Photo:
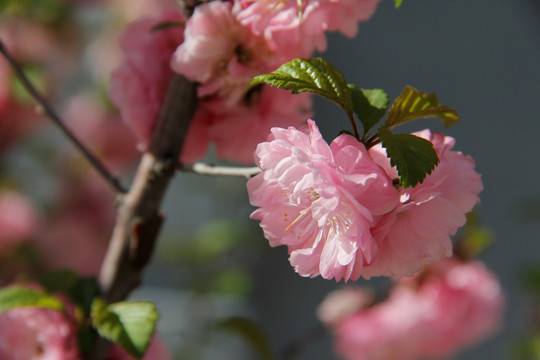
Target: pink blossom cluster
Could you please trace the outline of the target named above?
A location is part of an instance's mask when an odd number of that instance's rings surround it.
[[[159,17],[142,19],[132,24],[126,31],[120,41],[126,59],[113,74],[110,92],[112,101],[120,110],[124,120],[136,134],[142,150],[147,146],[170,80],[174,71],[198,84],[199,105],[188,133],[181,156],[181,162],[192,162],[204,156],[210,143],[215,143],[217,156],[244,163],[253,163],[252,155],[257,143],[264,140],[272,126],[297,126],[304,123],[311,110],[310,95],[295,96],[276,89],[258,89],[245,93],[249,82],[255,75],[272,71],[285,62],[297,57],[310,57],[315,49],[325,49],[325,31],[339,30],[350,36],[354,35],[358,21],[369,19],[380,0],[329,0],[289,1],[213,1],[199,5],[191,18],[186,19],[173,8],[168,8]],[[156,30],[155,25],[173,23],[172,27]]]
[[[321,318],[333,331],[335,336],[335,351],[346,360],[391,360],[398,359],[409,360],[446,358],[461,350],[481,341],[496,332],[501,321],[504,298],[496,277],[479,262],[463,263],[450,258],[428,269],[418,277],[401,281],[395,286],[385,301],[369,306],[360,305],[357,309],[338,318]],[[340,302],[340,290],[321,304],[319,313],[328,315],[328,310]],[[354,292],[363,292],[357,288]],[[350,298],[349,294],[345,293],[346,297]]]
[[[329,146],[324,140],[314,122],[310,120],[304,132],[291,126],[287,129],[273,128],[267,142],[259,144],[255,153],[255,159],[262,172],[250,180],[247,185],[251,204],[258,207],[250,217],[258,220],[271,246],[287,245],[290,256],[290,263],[301,276],[321,276],[326,279],[356,280],[360,277],[383,276],[401,277],[411,275],[425,265],[452,255],[451,235],[466,222],[465,213],[469,212],[479,200],[478,195],[482,188],[481,176],[474,171],[474,161],[469,157],[452,150],[454,139],[438,134],[432,134],[426,130],[416,134],[432,142],[440,160],[439,165],[422,183],[411,189],[395,188],[392,181],[398,177],[381,145],[366,150],[363,144],[350,135],[341,134]]]

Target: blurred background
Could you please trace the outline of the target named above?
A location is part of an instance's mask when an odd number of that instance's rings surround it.
[[[330,33],[328,51],[322,55],[343,71],[348,81],[364,88],[383,88],[393,100],[407,84],[425,92],[436,92],[442,103],[457,110],[463,121],[447,130],[437,120],[427,119],[403,127],[403,131],[415,131],[427,127],[457,138],[455,149],[475,158],[477,171],[482,174],[485,188],[478,211],[480,223],[492,233],[494,244],[480,257],[498,276],[507,295],[507,308],[504,325],[498,335],[458,355],[454,359],[513,359],[520,340],[532,335],[537,314],[535,297],[527,287],[531,267],[540,266],[540,189],[537,183],[540,176],[539,146],[540,128],[540,2],[536,0],[453,0],[405,0],[400,9],[395,9],[393,1],[383,0],[372,19],[360,25],[359,34],[353,39]],[[317,327],[316,308],[328,292],[344,285],[318,278],[302,278],[289,266],[286,248],[270,248],[256,222],[248,219],[253,209],[248,203],[244,179],[206,177],[182,173],[175,177],[163,207],[167,220],[154,260],[146,272],[144,285],[131,298],[155,301],[163,316],[159,325],[160,334],[180,359],[257,359],[256,355],[237,335],[212,329],[211,324],[230,316],[246,316],[258,322],[267,334],[274,348],[279,349]],[[83,125],[88,103],[97,102],[103,107],[102,118],[115,113],[106,100],[107,76],[118,55],[114,42],[130,15],[122,12],[115,2],[85,1],[63,26],[69,27],[74,19],[80,22],[78,33],[63,32],[66,43],[84,41],[90,45],[84,52],[64,44],[61,52],[50,54],[57,47],[42,29],[37,31],[39,41],[48,43],[47,55],[35,60],[29,55],[29,64],[45,63],[55,89],[54,100],[81,130],[81,138],[94,135]],[[60,234],[71,239],[59,247],[56,252],[80,253],[83,260],[90,251],[103,251],[103,246],[82,251],[77,245],[97,227],[103,227],[112,211],[88,225],[74,209],[88,208],[92,196],[72,200],[57,200],[61,193],[77,192],[88,183],[79,180],[88,171],[75,164],[73,149],[53,130],[46,129],[5,151],[0,167],[0,173],[4,186],[29,193],[40,205],[41,213],[71,213],[74,230],[49,215],[38,226],[56,230],[41,236],[40,245]],[[331,102],[316,98],[314,117],[327,140],[331,141],[349,122]],[[316,340],[298,359],[338,359],[333,353],[331,335]],[[130,178],[130,167],[123,167],[126,158],[134,161],[137,156],[128,152],[109,164],[128,182]],[[96,134],[96,145],[105,155],[112,145]],[[384,286],[385,280],[358,281],[359,285]],[[112,21],[119,27],[104,33],[103,24]],[[89,191],[108,191],[88,180]],[[124,132],[111,135],[110,143],[116,144]],[[52,146],[60,149],[61,157],[45,150]],[[57,182],[56,175],[66,173],[67,181]],[[44,162],[53,168],[43,173]],[[87,273],[92,273],[94,264],[88,264]],[[53,267],[61,265],[60,254]],[[93,95],[85,95],[90,85]],[[110,59],[102,56],[109,49]],[[215,162],[210,154],[207,162]]]

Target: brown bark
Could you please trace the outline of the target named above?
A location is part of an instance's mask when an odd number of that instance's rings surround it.
[[[189,125],[197,105],[196,86],[180,75],[174,75],[170,83],[166,98],[153,134],[148,151],[144,153],[135,176],[134,182],[129,192],[122,197],[115,226],[109,246],[99,277],[99,282],[104,299],[110,303],[124,300],[133,289],[141,283],[142,271],[149,260],[164,217],[160,212],[160,206],[168,185],[175,171],[177,160],[182,149]]]

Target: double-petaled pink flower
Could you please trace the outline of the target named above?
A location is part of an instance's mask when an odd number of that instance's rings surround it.
[[[363,266],[371,262],[376,250],[370,230],[375,217],[391,211],[398,203],[398,193],[394,188],[391,180],[377,164],[372,161],[364,146],[350,135],[342,134],[329,145],[325,142],[313,121],[308,121],[309,129],[308,134],[291,127],[287,129],[274,128],[269,142],[259,144],[255,154],[257,163],[264,172],[247,182],[251,204],[260,207],[251,216],[260,221],[266,237],[272,246],[287,245],[290,253],[290,262],[302,276],[320,275],[327,279],[358,279],[362,272]]]
[[[365,146],[350,135],[341,135],[327,146],[314,123],[309,121],[309,134],[292,128],[286,130],[274,128],[268,141],[259,145],[256,152],[256,161],[263,172],[247,182],[251,204],[259,208],[252,215],[260,224],[271,246],[286,245],[289,250],[291,263],[301,275],[348,280],[374,276],[391,276],[397,278],[411,275],[425,265],[452,255],[450,235],[466,222],[465,214],[471,210],[478,201],[478,194],[482,189],[481,176],[474,171],[474,161],[469,157],[451,150],[455,140],[440,134],[431,135],[428,130],[417,134],[432,142],[440,160],[439,166],[422,183],[411,189],[395,189],[391,181],[399,176],[381,146],[366,151]]]

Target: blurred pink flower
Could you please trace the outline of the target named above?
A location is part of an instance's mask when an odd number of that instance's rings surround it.
[[[49,270],[69,268],[81,275],[87,276],[96,275],[99,271],[104,256],[107,249],[109,239],[115,219],[116,211],[114,204],[114,197],[105,183],[97,174],[92,173],[85,177],[65,178],[57,212],[40,234],[33,241],[35,246],[41,251],[43,265]]]
[[[451,259],[429,268],[420,277],[407,279],[398,283],[391,293],[389,298],[381,303],[358,311],[334,327],[336,352],[347,360],[390,360],[399,359],[408,360],[445,358],[492,335],[498,328],[501,319],[504,302],[503,294],[496,278],[479,262],[464,263]]]
[[[155,334],[152,339],[149,347],[145,355],[141,360],[171,360],[173,359],[169,351],[161,339]],[[110,348],[104,360],[136,360],[127,354],[118,345],[114,345],[110,347]]]
[[[418,292],[419,296],[436,304],[434,319],[428,328],[438,335],[423,345],[421,351],[423,356],[431,358],[443,358],[451,356],[457,351],[479,342],[496,332],[499,328],[505,301],[503,294],[497,279],[481,262],[475,261],[461,264],[458,260],[449,259],[428,268],[428,276],[422,283]]]
[[[185,40],[178,48],[174,54],[171,63],[173,70],[200,84],[198,91],[199,97],[217,95],[227,105],[232,105],[238,102],[244,95],[249,81],[256,75],[271,71],[280,64],[271,61],[273,54],[267,47],[264,40],[253,35],[249,29],[238,22],[233,12],[233,4],[219,1],[207,2],[197,7],[193,15],[186,23]]]
[[[323,139],[314,121],[308,120],[308,134],[291,127],[287,129],[273,128],[269,141],[259,144],[255,153],[257,165],[264,171],[250,180],[247,185],[251,204],[259,207],[250,217],[261,221],[261,226],[271,246],[287,245],[290,255],[290,262],[301,276],[316,276],[320,274],[323,278],[341,280],[358,279],[362,274],[364,264],[371,262],[375,244],[369,230],[374,217],[391,211],[398,201],[398,194],[391,181],[380,167],[372,161],[363,145],[351,136],[344,134],[335,139],[330,146]]]
[[[417,295],[414,290],[403,286],[398,286],[393,291],[389,298],[380,304],[361,310],[340,322],[335,330],[335,352],[347,360],[419,360],[419,349],[429,333],[428,329],[425,325],[432,317],[434,305]]]
[[[0,191],[0,255],[5,256],[15,245],[19,244],[28,239],[34,234],[38,227],[38,215],[33,205],[28,198],[21,194],[11,191]]]
[[[101,104],[89,94],[85,93],[81,93],[70,98],[64,111],[64,117],[68,125],[77,137],[84,140],[85,144],[111,169],[116,172],[121,169],[125,169],[134,163],[140,156],[135,147],[135,139],[129,132],[127,127],[118,116],[114,116],[109,113],[102,104]]]
[[[124,121],[135,134],[143,151],[147,147],[171,78],[173,73],[169,65],[171,56],[176,48],[183,40],[183,27],[175,26],[157,30],[151,30],[155,26],[166,21],[184,21],[184,17],[176,10],[168,9],[157,18],[145,18],[131,24],[125,31],[120,39],[120,46],[126,58],[112,74],[111,85],[109,92],[112,101],[120,110]]]
[[[452,255],[451,235],[466,222],[466,213],[470,212],[479,201],[478,195],[483,188],[481,177],[475,170],[475,164],[472,158],[451,150],[455,142],[453,138],[438,134],[432,134],[427,130],[415,134],[432,142],[440,160],[433,172],[425,178],[424,182],[413,188],[400,190],[400,203],[392,212],[378,219],[372,231],[378,249],[371,263],[365,267],[364,276],[392,276],[397,278],[410,275],[419,270],[422,265],[431,263]],[[396,169],[391,167],[384,148],[379,145],[369,149],[370,155],[387,173],[390,178],[397,178]]]
[[[0,314],[0,358],[4,360],[81,360],[77,346],[77,333],[75,325],[65,314],[57,310],[29,307],[21,307],[12,309]]]

